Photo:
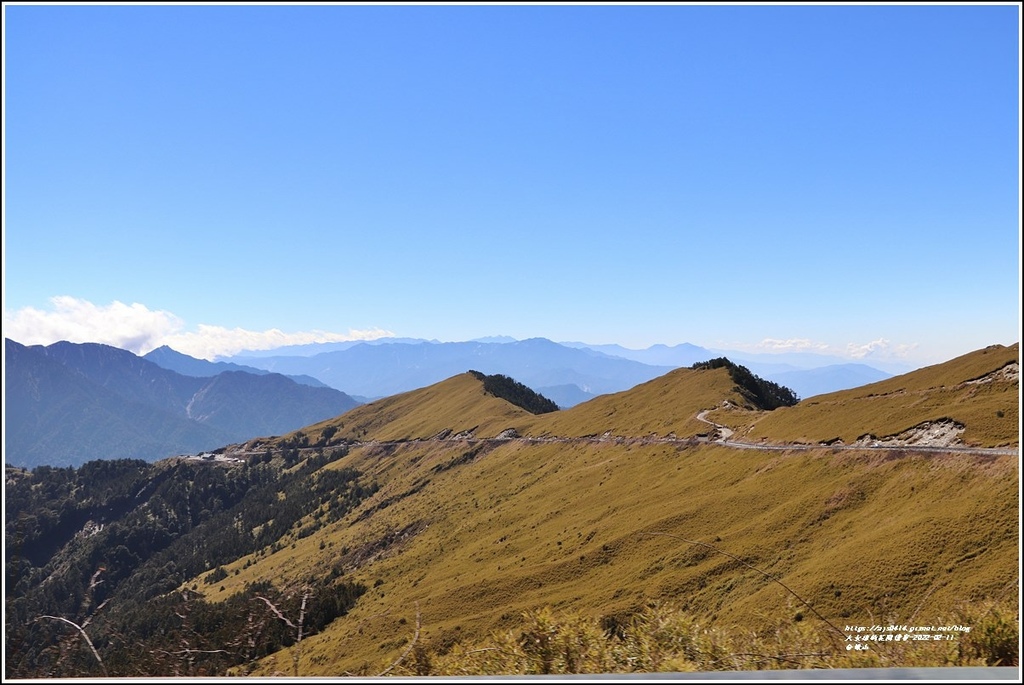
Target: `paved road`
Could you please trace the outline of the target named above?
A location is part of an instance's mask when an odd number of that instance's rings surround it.
[[[1016,456],[1020,450],[1013,448],[981,448],[965,446],[895,445],[880,444],[867,446],[857,445],[783,444],[750,443],[741,441],[729,440],[735,432],[725,426],[713,422],[706,418],[709,410],[705,410],[696,415],[697,419],[714,427],[720,436],[714,443],[738,449],[750,449],[774,451],[828,449],[839,450],[899,450],[916,452],[931,453],[939,452],[946,453],[952,452],[979,455],[997,455]]]
[[[458,438],[446,437],[423,438],[393,441],[359,441],[347,443],[349,447],[386,447],[431,444],[474,444],[482,442],[493,443],[547,444],[579,444],[583,443],[627,445],[645,445],[668,444],[680,445],[713,444],[735,449],[767,451],[809,451],[813,450],[894,451],[921,453],[956,453],[983,456],[1016,456],[1020,451],[1016,448],[983,448],[963,446],[911,445],[900,446],[880,444],[868,446],[856,445],[786,444],[753,443],[733,440],[734,431],[725,426],[713,422],[706,418],[708,410],[699,413],[695,418],[714,427],[718,437],[700,438],[650,435],[641,437],[614,436],[609,433],[579,437],[534,437],[517,435],[488,438],[477,438],[472,435]],[[228,452],[227,457],[256,454],[262,454],[263,450],[252,452]],[[301,448],[300,452],[312,451],[320,448]]]

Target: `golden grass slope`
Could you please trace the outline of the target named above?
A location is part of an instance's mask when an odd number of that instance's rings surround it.
[[[750,565],[785,583],[833,624],[931,623],[962,604],[1007,599],[1019,583],[1019,481],[1017,457],[947,453],[913,454],[896,450],[737,450],[709,444],[594,442],[585,435],[693,435],[708,429],[694,418],[699,411],[738,399],[725,369],[707,371],[679,370],[623,393],[601,397],[567,411],[535,417],[485,393],[476,378],[466,373],[431,387],[382,400],[304,430],[314,440],[327,424],[361,444],[325,468],[355,467],[381,489],[348,516],[305,537],[225,566],[229,577],[208,598],[221,600],[247,583],[265,579],[291,588],[338,571],[370,588],[352,612],[302,643],[300,669],[303,675],[375,674],[386,667],[408,645],[419,613],[422,643],[441,653],[458,643],[476,644],[493,630],[518,626],[524,612],[546,606],[596,617],[625,617],[653,601],[668,600],[713,625],[770,632],[803,620],[825,628],[803,603]],[[1017,346],[992,348],[861,389],[817,397],[793,408],[762,413],[717,410],[758,438],[814,442],[838,436],[850,442],[866,432],[882,437],[923,421],[947,417],[964,423],[973,444],[1018,444],[1001,419],[1017,424],[1017,381],[996,373],[1017,361]],[[571,438],[550,442],[474,440],[413,441],[448,430],[492,438],[509,427],[523,435]],[[290,669],[291,655],[282,652],[261,664],[256,675]]]
[[[224,591],[211,593],[211,600],[225,597],[245,583],[265,578],[290,587],[338,569],[371,588],[352,613],[303,645],[303,675],[338,675],[347,672],[375,673],[396,657],[411,636],[417,611],[421,614],[423,642],[440,651],[457,642],[479,640],[493,629],[515,627],[523,612],[545,606],[601,617],[629,615],[653,600],[670,600],[714,625],[764,631],[803,620],[819,622],[790,594],[748,566],[689,541],[713,545],[781,580],[835,624],[870,625],[876,621],[929,623],[963,602],[1004,596],[1016,586],[1018,562],[1016,459],[1012,457],[916,456],[832,451],[767,453],[714,446],[524,443],[508,441],[461,461],[469,446],[419,444],[358,447],[334,466],[350,465],[375,474],[383,489],[347,518],[273,554],[228,565]]]
[[[712,409],[727,401],[737,405],[745,403],[725,368],[708,370],[678,369],[626,391],[598,397],[569,409],[537,417],[531,424],[524,424],[524,431],[537,436],[546,435],[575,437],[608,433],[615,436],[641,437],[651,435],[666,437],[672,435],[682,438],[708,432],[708,425],[696,419],[696,415],[703,410]]]
[[[445,430],[454,435],[471,431],[476,437],[494,437],[504,430],[522,423],[533,415],[503,400],[486,394],[482,382],[467,372],[430,386],[385,398],[356,408],[338,417],[305,428],[301,431],[314,440],[329,426],[336,428],[338,437],[356,441],[376,440],[381,441],[403,441],[434,438]]]
[[[695,418],[700,411],[718,406],[727,401],[738,404],[744,401],[725,369],[703,370],[679,369],[623,392],[601,396],[567,410],[536,416],[484,392],[482,382],[469,373],[461,374],[431,386],[386,398],[358,407],[343,415],[310,426],[283,437],[287,441],[300,432],[315,442],[327,427],[337,429],[333,441],[404,441],[429,439],[442,435],[449,437],[471,433],[474,438],[493,438],[511,427],[521,436],[569,438],[609,434],[622,437],[659,436],[688,437],[707,432],[709,425]]]
[[[737,439],[775,443],[852,443],[867,436],[886,438],[931,421],[951,420],[965,428],[960,438],[965,445],[984,447],[1016,446],[1018,442],[1019,402],[1018,360],[1019,345],[988,347],[950,361],[862,387],[808,398],[797,405],[766,412],[736,410],[745,403],[725,369],[703,370],[679,369],[623,392],[601,396],[567,410],[536,416],[484,392],[482,383],[467,372],[437,384],[370,403],[301,431],[314,442],[327,426],[337,430],[335,441],[405,441],[469,433],[478,438],[491,438],[510,428],[522,436],[549,437],[618,436],[622,437],[671,436],[686,438],[707,432],[708,426],[695,418],[700,411],[718,408],[709,418],[738,430]]]
[[[715,420],[738,429],[738,438],[755,441],[815,444],[839,440],[848,445],[867,435],[879,438],[894,436],[924,423],[949,419],[966,427],[960,439],[967,445],[983,447],[1017,446],[1019,442],[1019,343],[1008,347],[998,345],[985,348],[944,363],[854,389],[812,397],[796,405],[755,416],[718,412],[712,415]]]

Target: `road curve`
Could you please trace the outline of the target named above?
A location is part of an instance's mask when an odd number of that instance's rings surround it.
[[[712,444],[735,449],[781,452],[792,451],[830,450],[859,451],[890,451],[920,453],[954,453],[981,456],[1017,456],[1019,448],[985,448],[965,446],[917,445],[833,445],[800,443],[778,444],[745,442],[732,439],[734,430],[705,418],[710,409],[697,414],[695,418],[713,427],[718,436],[705,438],[649,435],[640,437],[615,436],[610,433],[578,437],[564,437],[548,436],[542,437],[522,436],[479,438],[470,435],[457,438],[445,437],[419,438],[389,441],[354,441],[326,446],[326,448],[343,446],[354,447],[390,447],[429,444],[442,444],[447,445],[484,443],[555,444],[582,444],[652,445],[661,444],[683,445]],[[225,457],[236,457],[263,454],[265,450],[246,451],[241,449],[226,451]],[[300,447],[299,452],[310,452],[324,447]]]
[[[979,455],[997,455],[1016,456],[1020,450],[1013,448],[981,448],[965,446],[913,445],[836,445],[814,444],[772,444],[743,442],[729,439],[735,433],[731,429],[707,419],[706,416],[710,410],[704,410],[697,414],[695,418],[714,427],[721,437],[710,442],[738,449],[751,449],[771,451],[804,450],[830,449],[837,450],[905,450],[928,453],[941,452],[952,452]]]

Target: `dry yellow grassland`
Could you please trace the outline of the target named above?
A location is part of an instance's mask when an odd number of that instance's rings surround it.
[[[484,642],[495,632],[520,627],[526,613],[547,607],[597,620],[633,616],[652,603],[668,602],[719,629],[767,634],[780,630],[829,631],[829,625],[938,621],[965,606],[1008,596],[1018,581],[1018,457],[947,453],[918,454],[897,450],[739,450],[715,444],[596,441],[589,439],[478,441],[417,439],[474,429],[476,437],[491,437],[510,427],[524,436],[569,438],[600,435],[689,437],[708,429],[694,418],[699,411],[739,400],[725,370],[677,371],[626,392],[597,399],[566,411],[536,417],[483,393],[479,381],[466,373],[434,386],[361,407],[333,421],[342,435],[362,442],[345,457],[323,468],[356,467],[381,488],[347,517],[279,550],[227,564],[228,578],[208,599],[222,599],[256,579],[290,587],[338,571],[370,588],[351,613],[301,644],[302,675],[375,674],[402,654],[420,623],[418,644],[439,654]],[[717,411],[720,422],[751,426],[748,439],[813,442],[838,436],[848,442],[867,432],[882,436],[922,420],[946,417],[966,423],[965,439],[980,445],[1018,444],[999,421],[985,420],[998,407],[1016,424],[1016,380],[966,384],[1016,361],[1017,346],[984,350],[939,367],[775,412]],[[292,661],[287,652],[265,661],[255,673],[269,675]],[[326,422],[303,431],[314,439]]]

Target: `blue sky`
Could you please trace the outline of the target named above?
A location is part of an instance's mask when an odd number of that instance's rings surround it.
[[[4,5],[4,334],[26,344],[94,340],[144,352],[164,342],[199,357],[280,343],[392,335],[447,340],[503,335],[641,346],[683,343],[751,351],[818,350],[865,361],[901,358],[916,364],[942,361],[986,345],[1016,343],[1020,330],[1020,15],[1018,6],[24,6]]]

